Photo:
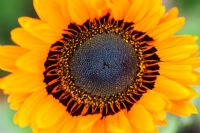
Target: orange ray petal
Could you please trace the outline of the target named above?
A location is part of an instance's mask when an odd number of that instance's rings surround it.
[[[155,127],[152,116],[150,114],[141,104],[136,103],[128,113],[128,117],[132,125],[133,125],[137,128],[143,131],[152,131],[156,128]],[[145,127],[144,125],[145,122]]]
[[[44,21],[56,28],[58,28],[62,30],[66,28],[69,23],[70,22],[66,20],[68,19],[64,19],[64,15],[63,15],[59,4],[54,0],[33,0],[33,4],[36,11],[39,17]]]
[[[16,64],[15,64],[17,59],[24,54],[27,50],[26,50],[22,48],[17,46],[5,45],[0,45],[0,68],[4,70],[12,72],[17,71]]]

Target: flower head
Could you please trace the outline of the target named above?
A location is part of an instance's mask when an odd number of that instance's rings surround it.
[[[22,17],[18,19],[21,27],[14,29],[11,33],[12,39],[18,45],[14,46],[0,46],[0,68],[12,73],[2,79],[0,86],[5,93],[9,95],[8,101],[12,109],[18,110],[13,121],[21,127],[31,126],[34,132],[59,132],[64,133],[73,132],[126,133],[139,132],[146,133],[157,132],[156,125],[166,125],[165,117],[167,112],[182,116],[187,116],[197,113],[195,106],[190,101],[197,95],[190,85],[198,85],[200,80],[200,74],[196,70],[199,66],[200,60],[197,56],[198,52],[198,46],[196,45],[197,37],[189,35],[174,35],[184,24],[185,18],[179,17],[177,8],[173,8],[166,13],[161,0],[83,0],[33,0],[34,6],[39,18]]]

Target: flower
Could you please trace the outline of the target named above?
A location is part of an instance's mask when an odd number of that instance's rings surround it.
[[[33,0],[34,6],[39,18],[22,17],[18,19],[21,27],[14,29],[11,33],[12,40],[18,45],[12,46],[0,46],[0,67],[5,70],[12,73],[0,80],[0,86],[5,93],[9,95],[8,100],[12,109],[17,111],[13,121],[21,127],[30,126],[34,132],[58,132],[65,133],[72,132],[127,133],[149,133],[158,132],[156,126],[166,124],[165,116],[167,111],[180,116],[187,116],[198,113],[191,100],[198,95],[191,87],[191,85],[199,85],[200,73],[195,69],[199,67],[200,61],[198,57],[198,47],[196,43],[198,37],[189,35],[173,35],[183,26],[185,21],[183,17],[178,17],[178,12],[177,8],[173,8],[166,13],[161,0],[104,0]]]

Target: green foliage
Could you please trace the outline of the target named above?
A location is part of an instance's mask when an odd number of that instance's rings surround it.
[[[11,43],[10,38],[10,33],[9,33],[13,28],[18,26],[18,22],[17,21],[18,17],[23,16],[36,16],[34,12],[32,4],[32,0],[0,0],[0,7],[1,11],[0,12],[0,43],[2,44],[6,44]]]

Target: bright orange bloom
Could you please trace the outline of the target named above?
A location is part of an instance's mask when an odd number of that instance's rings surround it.
[[[181,29],[185,21],[184,17],[178,17],[178,8],[173,8],[166,12],[161,0],[33,0],[34,6],[39,18],[22,17],[18,19],[21,27],[12,30],[11,34],[12,40],[18,45],[12,46],[0,46],[0,68],[12,73],[0,80],[0,87],[9,97],[10,108],[17,111],[13,121],[21,127],[31,126],[33,132],[46,133],[91,133],[154,133],[158,132],[156,126],[166,124],[166,111],[179,116],[188,116],[198,113],[191,100],[198,95],[190,86],[200,84],[200,73],[195,70],[200,66],[200,58],[197,57],[198,53],[198,47],[196,43],[198,37],[189,35],[175,35],[175,33]]]

